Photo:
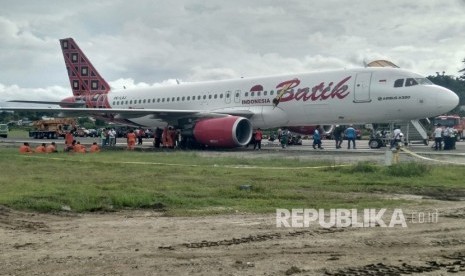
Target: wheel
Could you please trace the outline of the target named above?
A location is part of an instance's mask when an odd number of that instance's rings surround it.
[[[380,140],[376,139],[371,139],[369,142],[369,147],[372,149],[376,149],[380,148],[382,144]]]

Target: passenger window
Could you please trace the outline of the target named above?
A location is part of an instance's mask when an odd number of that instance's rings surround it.
[[[130,100],[130,104],[132,104],[132,100]]]
[[[204,95],[203,97],[204,101],[206,99],[206,95]]]
[[[245,92],[244,95],[246,97],[248,97],[248,92]],[[236,94],[236,97],[238,97],[238,94]]]
[[[160,102],[160,98],[158,98],[157,100],[158,104]]]
[[[197,99],[200,100],[201,98],[201,96],[198,96]]]
[[[112,105],[116,105],[116,103],[114,102],[112,102]]]
[[[126,100],[125,104],[128,105],[128,101]]]
[[[208,95],[208,98],[211,99],[212,97],[212,95]]]
[[[142,102],[142,100],[139,100],[139,104],[143,103]]]
[[[162,102],[165,102],[165,98],[162,98]]]
[[[180,101],[180,97],[177,97],[176,101]]]
[[[230,96],[230,94],[226,94],[226,98],[229,98]]]
[[[254,95],[254,92],[251,92],[251,97],[255,96]]]
[[[270,92],[270,96],[273,96],[274,92],[272,89]]]
[[[223,97],[223,94],[220,94],[220,99],[224,98]]]
[[[407,78],[406,81],[405,85],[406,87],[409,86],[413,86],[418,84],[416,80],[413,78]]]
[[[190,96],[188,96],[187,99],[188,102],[190,100]]]
[[[257,96],[260,96],[261,94],[261,92],[257,92]]]
[[[394,87],[402,87],[403,85],[404,79],[397,79],[394,83]]]
[[[143,101],[144,105],[146,103],[146,99],[144,99]]]
[[[170,100],[170,98],[166,98],[168,99],[165,101],[169,102]]]
[[[267,96],[267,91],[264,91],[264,96]]]
[[[181,100],[184,101],[185,101],[185,97],[183,96]]]
[[[172,97],[172,102],[176,101],[175,100],[175,97]]]
[[[217,94],[214,94],[214,99],[217,99]]]

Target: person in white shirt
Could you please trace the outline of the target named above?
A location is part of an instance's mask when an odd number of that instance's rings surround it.
[[[398,143],[400,143],[403,135],[400,128],[398,127],[394,129],[392,138],[391,143],[391,148],[397,147]]]
[[[435,150],[442,150],[442,140],[443,128],[442,130],[441,124],[437,124],[437,125],[434,131],[435,146]]]
[[[452,137],[454,133],[452,132],[454,132],[453,128],[452,128],[448,126],[444,131],[443,134],[444,145],[443,149],[446,150],[451,150],[452,148]]]
[[[109,136],[109,140],[110,146],[115,146],[116,144],[116,132],[113,128],[108,131]]]

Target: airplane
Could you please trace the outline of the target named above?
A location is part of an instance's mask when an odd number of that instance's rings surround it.
[[[46,101],[30,101],[18,100],[12,102],[52,104],[59,104],[61,107],[5,107],[0,110],[48,112],[57,112],[69,116],[91,116],[111,122],[135,126],[154,127],[165,127],[169,125],[181,130],[183,136],[205,146],[229,148],[247,145],[251,139],[254,128],[268,129],[272,128],[305,126],[321,124],[337,125],[392,122],[431,117],[446,113],[458,105],[459,99],[455,93],[443,87],[435,85],[422,75],[399,68],[376,67],[333,70],[306,73],[278,75],[192,83],[183,83],[165,87],[124,89],[112,91],[108,83],[101,76],[72,38],[59,39],[66,66],[73,95],[58,102]]]

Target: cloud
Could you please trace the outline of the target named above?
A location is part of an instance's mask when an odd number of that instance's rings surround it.
[[[137,0],[131,2],[119,0],[87,1],[73,2],[52,0],[45,5],[39,1],[16,0],[6,2],[0,12],[0,63],[3,67],[0,81],[4,86],[35,87],[46,89],[57,86],[66,90],[69,85],[58,39],[73,36],[97,69],[108,82],[119,85],[122,79],[133,80],[133,85],[150,85],[176,79],[195,81],[298,72],[317,70],[363,66],[363,62],[381,58],[390,60],[403,67],[426,75],[439,71],[454,75],[463,66],[465,38],[462,34],[465,27],[464,6],[463,1],[451,1],[446,4],[433,0],[407,3],[399,0],[376,2],[367,0],[355,1],[313,1],[293,0],[288,2],[252,1],[240,0],[232,2],[220,2],[212,0],[197,2],[181,0],[165,2],[161,1]],[[12,96],[0,94],[0,99]]]
[[[22,106],[22,104],[16,103],[7,103],[7,101],[14,100],[26,100],[49,101],[59,101],[62,99],[71,95],[70,88],[66,88],[58,86],[53,86],[45,88],[23,88],[16,85],[7,86],[9,85],[0,84],[0,106]]]

